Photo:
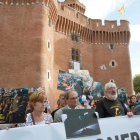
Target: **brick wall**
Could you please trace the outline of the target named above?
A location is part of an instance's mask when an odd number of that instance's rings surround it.
[[[56,108],[56,102],[58,99],[59,95],[62,91],[57,90],[58,75],[58,71],[62,70],[67,72],[70,67],[71,52],[70,48],[75,48],[80,50],[81,58],[82,65],[84,70],[89,70],[90,74],[95,81],[106,83],[111,79],[114,79],[118,87],[126,87],[130,96],[133,90],[132,84],[131,69],[130,59],[129,52],[129,41],[130,37],[129,26],[129,21],[121,21],[121,26],[117,26],[117,21],[105,21],[106,26],[102,26],[100,20],[90,20],[90,24],[86,23],[84,23],[83,18],[87,19],[87,17],[83,15],[80,15],[79,18],[75,17],[75,10],[71,9],[69,17],[66,10],[61,10],[61,5],[59,2],[58,7],[59,23],[56,24],[55,31],[53,26],[50,27],[48,24],[48,16],[49,8],[39,3],[40,4],[20,5],[0,5],[0,14],[1,12],[0,21],[1,21],[0,26],[0,46],[1,50],[0,61],[0,71],[1,75],[0,80],[0,88],[13,88],[36,87],[45,87],[52,109]],[[110,33],[118,32],[118,37],[114,43],[112,39],[111,42],[115,44],[115,48],[112,52],[109,48],[109,39],[104,41],[100,37],[104,36],[103,31]],[[82,37],[80,43],[76,43],[70,40],[69,33],[76,30]],[[110,60],[115,60],[118,65],[114,68],[109,66]],[[92,31],[99,33],[101,30],[101,34],[96,38]],[[100,66],[104,64],[106,66],[107,70],[101,70]],[[48,80],[48,69],[50,71],[51,81]],[[67,21],[72,21],[74,22],[67,27]],[[50,49],[47,48],[47,42],[49,41],[51,45]],[[126,35],[124,35],[124,41],[121,37],[125,34],[124,31],[126,31]],[[110,28],[112,24],[114,24],[114,28]],[[100,25],[97,28],[96,22]],[[61,28],[65,32],[61,32]],[[66,32],[67,28],[70,32]],[[66,22],[64,18],[68,19]],[[62,16],[63,20],[60,20]]]

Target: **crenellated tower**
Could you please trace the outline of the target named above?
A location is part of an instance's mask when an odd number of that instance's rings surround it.
[[[84,15],[86,7],[77,0],[66,0],[63,2],[59,2],[56,0],[0,0],[0,14],[1,12],[0,21],[0,47],[1,51],[0,60],[0,71],[1,75],[0,80],[0,88],[12,88],[35,87],[45,87],[48,95],[48,100],[50,101],[52,109],[55,108],[56,102],[61,91],[57,90],[58,71],[61,70],[67,71],[73,67],[73,61],[79,62],[81,69],[89,70],[90,74],[94,79],[94,81],[98,81],[104,84],[110,81],[114,81],[118,87],[126,87],[130,96],[133,92],[129,48],[130,35],[129,22],[125,20],[121,20],[119,25],[116,20],[112,21],[105,20],[103,25],[101,19],[91,19]]]
[[[71,68],[73,68],[73,61],[79,62],[81,66],[81,69],[85,69],[88,70],[95,81],[99,81],[105,83],[111,81],[115,82],[118,87],[125,87],[128,91],[128,95],[131,95],[133,92],[132,82],[131,69],[129,49],[130,36],[130,32],[129,23],[127,20],[120,20],[119,24],[116,20],[113,21],[105,20],[103,25],[102,20],[98,19],[92,19],[85,16],[84,13],[77,11],[75,4],[76,5],[80,5],[78,0],[65,0],[64,2],[58,3],[58,19],[56,23],[55,30],[54,42],[57,49],[54,53],[55,59],[60,62],[63,62],[63,66],[59,63],[57,63],[57,70],[62,69],[66,71]],[[66,54],[64,61],[62,56],[60,55]],[[79,52],[75,55],[74,52]],[[69,62],[70,66],[66,64]],[[126,82],[126,80],[129,81],[130,82]]]
[[[85,12],[85,8],[86,8],[84,4],[83,6],[83,4],[78,1],[80,0],[66,0],[62,3],[62,7],[65,5],[72,8],[73,9],[79,12],[80,13],[84,14]]]
[[[0,20],[0,47],[1,51],[0,62],[1,67],[0,70],[1,75],[0,80],[0,88],[12,88],[35,87],[45,87],[47,91],[48,95],[48,99],[50,100],[51,104],[53,104],[53,99],[51,98],[52,94],[53,84],[53,80],[52,76],[53,72],[53,38],[54,30],[53,28],[56,23],[57,19],[57,6],[53,0],[0,0],[0,15],[1,13]]]

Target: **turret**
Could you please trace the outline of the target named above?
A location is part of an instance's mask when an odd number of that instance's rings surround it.
[[[66,5],[74,9],[83,14],[85,13],[85,5],[83,5],[83,4],[78,1],[80,0],[65,0],[62,4],[62,5]]]

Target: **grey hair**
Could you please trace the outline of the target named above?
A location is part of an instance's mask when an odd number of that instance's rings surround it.
[[[136,96],[136,99],[138,99],[140,95],[140,94],[139,92]]]
[[[66,93],[61,93],[59,96],[59,100],[61,100],[62,95],[65,99],[66,97]]]
[[[78,95],[77,91],[76,91],[73,89],[70,90],[65,93],[65,97],[68,101],[69,98],[69,94],[72,92],[76,92],[77,94]]]
[[[104,90],[106,91],[109,87],[114,86],[112,87],[116,87],[116,85],[114,83],[110,82],[106,84]]]

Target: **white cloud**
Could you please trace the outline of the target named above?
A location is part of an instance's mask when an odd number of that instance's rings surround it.
[[[86,6],[86,10],[85,15],[91,18],[96,19],[102,19],[106,18],[109,14],[115,11],[116,11],[121,8],[124,3],[125,8],[126,7],[132,6],[130,5],[135,1],[137,0],[78,0]]]
[[[132,76],[134,79],[135,75],[140,74],[140,68],[137,68],[133,69],[132,67]]]
[[[130,25],[131,37],[131,41],[140,42],[140,24],[138,25]]]

